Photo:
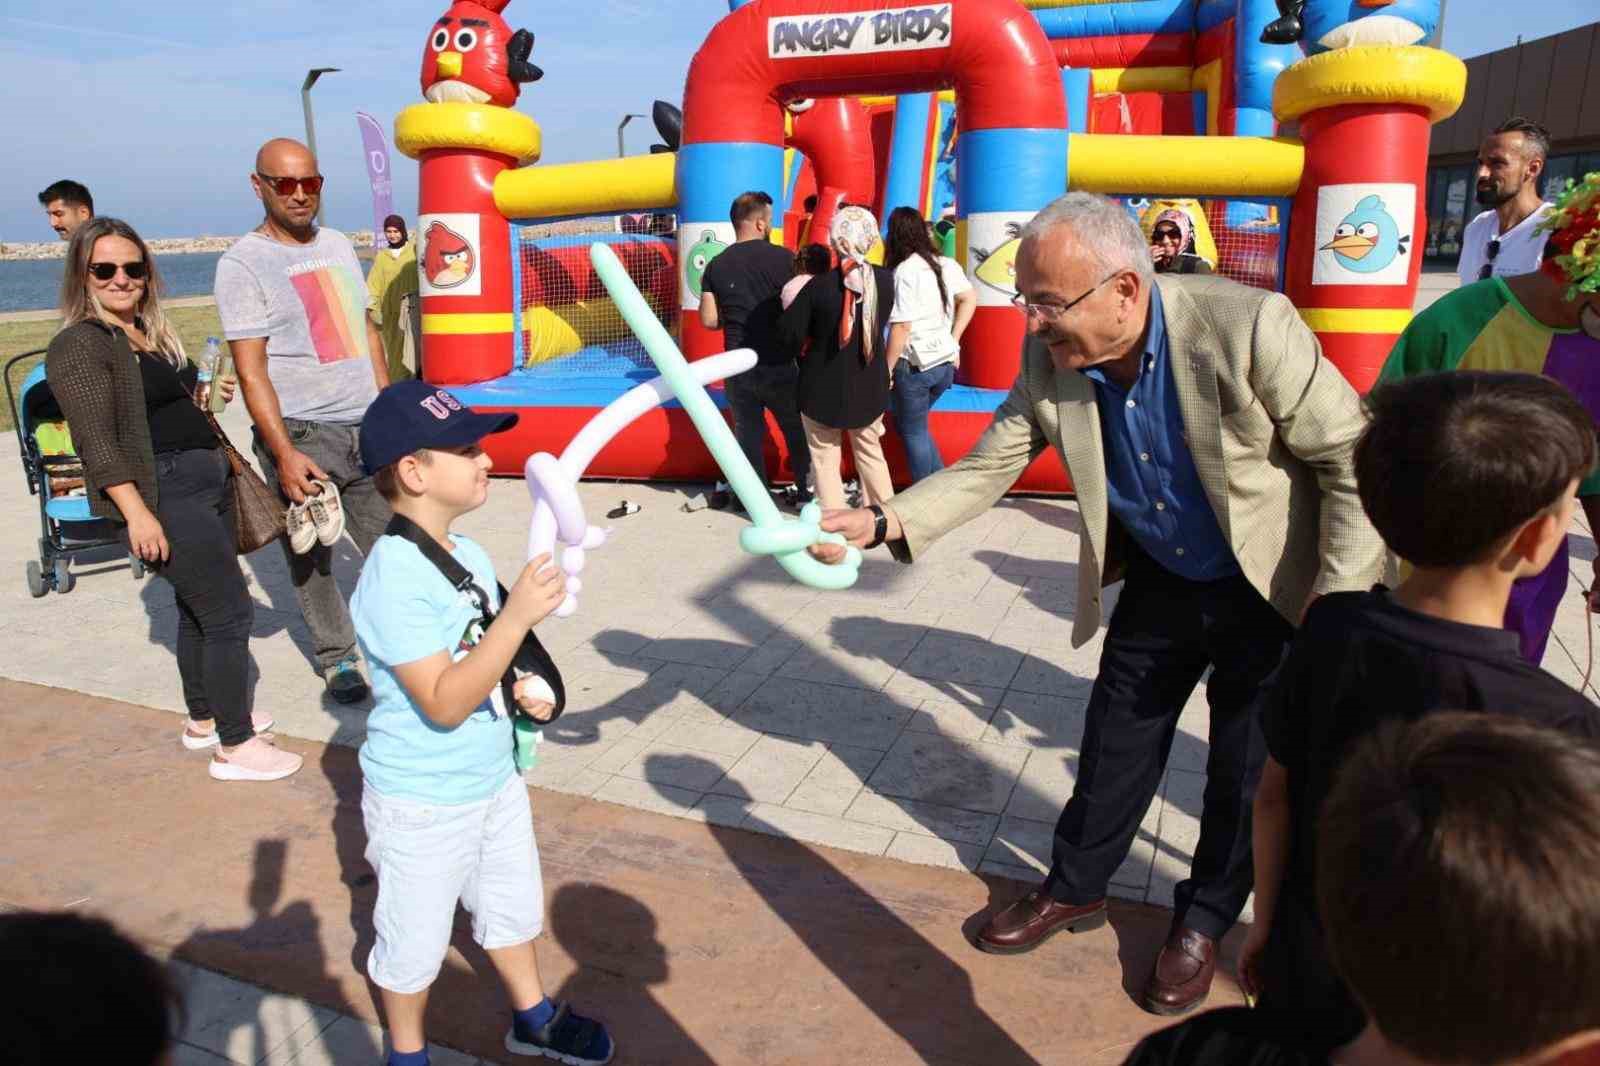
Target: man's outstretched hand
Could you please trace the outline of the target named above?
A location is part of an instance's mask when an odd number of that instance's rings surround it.
[[[825,511],[819,527],[825,532],[833,532],[842,535],[849,544],[863,549],[872,540],[876,522],[874,514],[868,508],[831,510]],[[829,543],[819,543],[809,548],[810,554],[819,561],[831,565],[843,560],[846,553],[845,546]]]

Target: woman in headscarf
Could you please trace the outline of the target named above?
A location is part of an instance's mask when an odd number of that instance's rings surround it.
[[[1194,251],[1194,222],[1186,211],[1177,207],[1170,207],[1157,214],[1149,230],[1150,248],[1154,269],[1159,273],[1209,274],[1213,272],[1212,265]]]
[[[865,504],[883,503],[894,495],[881,444],[889,391],[886,332],[895,293],[893,272],[867,262],[868,255],[879,242],[879,227],[870,210],[849,204],[835,213],[829,239],[840,265],[817,276],[800,291],[779,322],[780,339],[787,349],[804,352],[800,359],[799,403],[807,436],[819,502],[826,510],[846,507],[841,475],[842,439],[848,433]]]
[[[368,309],[374,322],[381,329],[391,383],[415,377],[409,366],[416,343],[409,312],[417,305],[418,283],[415,247],[408,235],[404,219],[397,213],[385,218],[382,245],[378,246],[367,280],[369,295]]]

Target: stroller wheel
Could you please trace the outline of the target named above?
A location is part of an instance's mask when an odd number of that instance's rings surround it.
[[[71,574],[68,558],[56,558],[54,562],[52,575],[54,587],[58,593],[64,594],[70,592],[75,586],[75,575]]]
[[[47,594],[48,589],[40,563],[36,561],[31,560],[26,563],[25,571],[29,592],[35,598],[42,598]]]

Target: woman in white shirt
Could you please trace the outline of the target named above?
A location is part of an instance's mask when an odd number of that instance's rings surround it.
[[[974,313],[978,297],[960,264],[935,252],[925,220],[913,208],[895,208],[889,219],[886,265],[894,271],[895,293],[887,358],[891,376],[890,408],[907,453],[912,484],[943,468],[943,462],[928,430],[928,412],[953,382],[960,352],[959,342]]]

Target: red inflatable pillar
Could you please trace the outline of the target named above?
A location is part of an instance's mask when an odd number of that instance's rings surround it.
[[[455,102],[414,105],[396,119],[396,147],[420,163],[417,261],[422,309],[422,377],[430,382],[447,385],[466,384],[503,376],[512,370],[517,295],[513,290],[511,228],[495,202],[495,179],[518,163],[539,158],[539,129],[530,117],[509,108]]]
[[[1308,58],[1283,72],[1276,86],[1274,104],[1280,120],[1298,119],[1305,146],[1305,168],[1292,208],[1284,290],[1321,341],[1325,354],[1363,394],[1373,385],[1397,337],[1411,318],[1426,231],[1424,184],[1431,124],[1451,115],[1465,92],[1465,68],[1456,57],[1427,48],[1366,47],[1337,50]]]

